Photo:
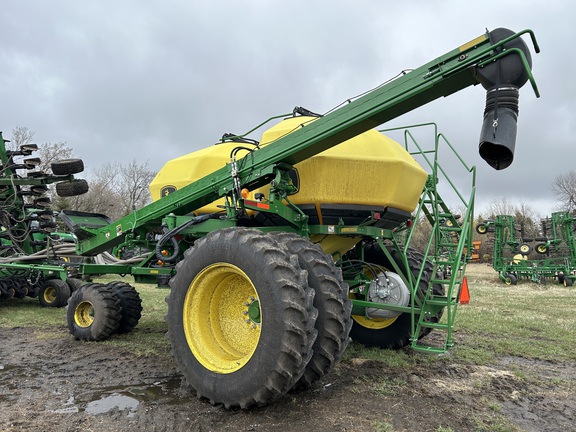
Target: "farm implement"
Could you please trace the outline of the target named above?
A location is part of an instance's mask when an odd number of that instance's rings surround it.
[[[467,166],[449,141],[431,125],[430,149],[413,138],[413,127],[402,131],[402,145],[374,128],[431,101],[480,83],[487,92],[479,152],[489,165],[500,171],[513,162],[519,90],[528,80],[539,95],[531,70],[531,55],[521,35],[529,36],[538,52],[533,32],[495,29],[321,116],[300,107],[269,120],[281,120],[255,140],[245,135],[225,134],[218,144],[169,161],[149,186],[154,202],[112,223],[105,215],[65,210],[60,215],[76,238],[76,254],[85,257],[105,256],[111,250],[141,254],[139,264],[79,264],[78,273],[84,277],[96,274],[131,274],[137,282],[170,283],[166,321],[176,364],[199,397],[229,408],[268,404],[294,388],[310,387],[336,366],[350,339],[369,346],[392,348],[409,346],[418,351],[441,353],[453,345],[452,331],[472,238],[475,169]],[[140,311],[139,295],[132,286],[119,282],[110,284],[86,283],[74,291],[69,300],[67,315],[70,332],[80,340],[102,340],[119,331],[126,332],[136,325]],[[466,210],[461,219],[454,216],[436,188],[439,183],[456,190],[446,170],[439,164],[438,153],[453,154],[472,178],[468,193],[455,193]],[[415,220],[430,223],[429,237],[421,251],[412,248]],[[431,330],[444,334],[437,342],[425,341]]]
[[[493,220],[486,221],[476,226],[476,231],[480,234],[487,234],[493,236],[493,267],[498,272],[501,279],[508,285],[517,283],[520,278],[527,278],[533,282],[542,283],[547,279],[554,278],[566,286],[572,286],[576,277],[576,242],[574,234],[576,218],[568,212],[555,212],[548,218],[541,220],[541,237],[527,238],[522,235],[522,229],[512,215],[499,215]]]

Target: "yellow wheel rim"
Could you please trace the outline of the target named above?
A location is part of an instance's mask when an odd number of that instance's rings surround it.
[[[359,315],[352,315],[353,320],[360,325],[366,328],[377,330],[385,328],[391,325],[396,321],[397,317],[389,318],[383,318],[367,319],[366,317]]]
[[[74,318],[75,322],[79,327],[86,328],[91,326],[94,320],[94,309],[93,304],[87,301],[82,301],[76,308],[74,314]]]
[[[202,365],[211,371],[224,374],[232,373],[240,369],[250,360],[259,343],[261,331],[261,310],[257,292],[249,277],[239,267],[226,263],[217,263],[203,269],[192,281],[186,295],[183,306],[183,324],[186,340],[193,354]]]
[[[52,303],[56,301],[57,296],[57,292],[55,288],[51,286],[45,289],[43,294],[44,300],[48,303]]]

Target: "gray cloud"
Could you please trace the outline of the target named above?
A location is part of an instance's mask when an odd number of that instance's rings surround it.
[[[470,164],[477,165],[478,209],[498,197],[530,201],[543,215],[552,211],[553,198],[550,186],[556,175],[574,169],[574,153],[576,87],[570,73],[576,69],[569,45],[575,38],[576,4],[568,0],[544,3],[537,1],[484,2],[475,9],[460,1],[415,2],[335,1],[304,2],[224,1],[201,2],[103,1],[96,2],[44,1],[11,2],[3,0],[0,18],[0,60],[4,70],[0,74],[0,128],[8,138],[14,126],[26,126],[35,131],[38,142],[66,141],[91,169],[109,161],[149,160],[151,168],[158,169],[168,160],[214,143],[224,132],[243,133],[270,116],[288,112],[297,104],[322,113],[348,98],[374,87],[406,68],[416,67],[482,34],[486,28],[507,27],[516,31],[533,28],[543,52],[533,56],[535,74],[542,96],[537,100],[529,87],[522,88],[516,162],[506,171],[494,172],[477,155],[477,143],[484,105],[484,91],[476,86],[418,109],[384,126],[434,121],[459,149]]]

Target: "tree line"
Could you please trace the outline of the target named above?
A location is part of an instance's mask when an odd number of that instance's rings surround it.
[[[148,186],[157,173],[150,169],[148,161],[139,162],[135,159],[127,163],[107,162],[87,174],[89,186],[89,190],[86,194],[70,198],[59,197],[50,189],[49,194],[53,202],[52,208],[57,211],[64,209],[106,214],[114,221],[151,202]],[[498,215],[513,215],[517,223],[523,226],[525,237],[537,237],[540,230],[540,217],[526,200],[516,205],[505,198],[499,198],[491,203],[486,212],[477,216],[475,224],[494,218]],[[553,192],[559,204],[554,210],[572,212],[576,210],[576,171],[570,171],[556,177],[551,186]],[[73,149],[63,142],[40,144],[37,156],[41,161],[38,170],[48,172],[53,161],[74,158]],[[26,127],[17,127],[12,131],[11,148],[15,149],[22,145],[32,143],[35,133]]]
[[[89,185],[89,190],[86,194],[65,198],[57,196],[53,188],[49,188],[47,195],[51,198],[52,202],[51,208],[55,211],[60,211],[64,209],[105,214],[114,221],[151,202],[148,186],[156,174],[149,166],[149,161],[139,162],[135,159],[127,163],[122,163],[117,161],[107,162],[92,171],[74,175],[79,178],[85,177]],[[38,151],[34,156],[40,158],[40,164],[35,168],[39,171],[50,172],[51,163],[58,160],[72,159],[76,158],[72,148],[63,142],[47,143],[38,146]],[[12,132],[10,148],[16,149],[25,144],[33,143],[35,133],[25,127],[17,127]]]

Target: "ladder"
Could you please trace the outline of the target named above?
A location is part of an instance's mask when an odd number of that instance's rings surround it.
[[[430,173],[414,215],[414,220],[427,219],[432,228],[423,259],[433,262],[433,272],[424,297],[420,295],[419,288],[422,271],[412,282],[412,330],[411,345],[414,350],[438,354],[444,353],[453,346],[453,331],[457,308],[463,286],[468,296],[468,289],[465,277],[465,268],[472,255],[472,234],[476,168],[468,166],[443,134],[439,133],[435,123],[426,123],[403,128],[405,149],[412,155],[420,159],[422,167],[428,166]],[[464,197],[439,163],[439,149],[446,150],[460,162],[464,170],[471,174],[470,195]],[[461,218],[453,214],[438,192],[439,181],[448,185],[460,204],[465,210]],[[418,143],[412,131],[416,128],[432,126],[434,134],[434,150],[425,150]],[[433,330],[444,336],[433,341],[429,338],[420,338]],[[408,233],[402,242],[406,251],[409,246],[412,233]],[[401,128],[380,131],[387,133]]]

